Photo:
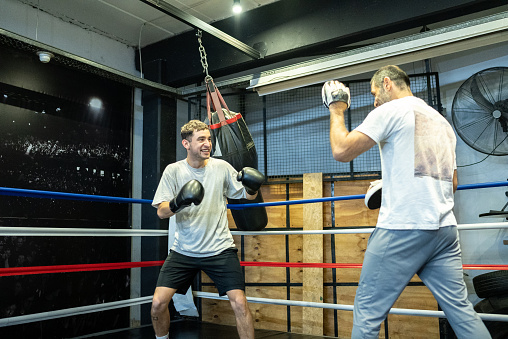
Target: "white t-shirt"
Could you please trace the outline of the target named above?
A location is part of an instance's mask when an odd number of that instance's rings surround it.
[[[377,143],[381,153],[382,175],[383,183],[382,202],[378,219],[377,227],[389,229],[435,229],[446,226],[456,225],[456,220],[452,210],[454,205],[453,186],[453,174],[456,167],[456,159],[455,155],[456,137],[452,128],[445,118],[419,98],[411,96],[390,101],[373,110],[356,130],[367,135]]]
[[[181,188],[189,181],[195,179],[199,181],[204,187],[204,196],[202,202],[197,206],[193,204],[175,214],[176,222],[175,240],[171,250],[187,256],[198,257],[204,257],[216,255],[228,248],[235,248],[234,242],[228,226],[226,202],[228,198],[236,199],[245,198],[245,190],[242,184],[236,180],[237,172],[230,164],[223,160],[210,158],[206,166],[202,168],[192,168],[185,159],[169,165],[165,168],[151,205],[157,208],[160,203],[165,201],[169,202],[179,193]]]

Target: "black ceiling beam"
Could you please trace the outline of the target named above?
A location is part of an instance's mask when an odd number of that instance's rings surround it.
[[[202,41],[207,53],[209,74],[215,78],[223,77],[280,62],[289,62],[298,58],[332,54],[365,45],[369,39],[379,38],[390,34],[414,29],[416,34],[426,24],[431,30],[434,24],[447,20],[460,18],[477,12],[502,7],[505,11],[507,7],[507,0],[428,0],[424,1],[416,0],[366,1],[350,0],[281,0],[212,24],[225,33],[232,34],[251,46],[266,45],[265,58],[253,60],[222,41],[210,41],[210,36],[204,33]],[[204,78],[195,32],[190,31],[145,47],[142,51],[143,65],[161,59],[166,61],[166,84],[176,88],[202,82]]]
[[[216,37],[251,57],[255,59],[261,58],[261,53],[255,49],[247,45],[233,37],[227,34],[203,21],[171,5],[163,1],[149,0],[140,0],[140,1],[149,5],[152,7],[157,9],[196,29],[200,29]]]

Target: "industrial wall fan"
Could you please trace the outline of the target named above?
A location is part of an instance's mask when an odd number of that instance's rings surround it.
[[[495,67],[486,69],[474,74],[461,85],[454,98],[452,106],[452,121],[457,133],[466,144],[478,151],[486,154],[499,156],[508,155],[508,67]]]

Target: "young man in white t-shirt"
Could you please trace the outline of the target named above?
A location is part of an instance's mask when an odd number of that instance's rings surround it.
[[[153,328],[157,339],[167,339],[169,335],[170,318],[168,305],[175,293],[185,294],[198,272],[202,270],[213,280],[221,296],[227,295],[234,312],[239,335],[241,339],[254,339],[253,319],[247,303],[244,278],[233,239],[228,226],[226,203],[228,198],[237,199],[244,198],[253,200],[266,177],[254,168],[245,167],[239,173],[226,161],[210,157],[212,146],[209,126],[199,120],[191,120],[181,128],[182,144],[187,150],[186,159],[170,164],[165,169],[151,205],[157,208],[157,215],[162,219],[176,217],[175,241],[160,272],[153,298],[151,312]]]
[[[455,150],[456,138],[453,130],[445,118],[422,100],[412,95],[408,75],[398,67],[390,65],[379,69],[371,79],[371,91],[374,96],[374,109],[357,128],[350,132],[345,127],[344,112],[350,105],[350,90],[337,80],[324,83],[322,91],[324,105],[330,109],[330,141],[334,160],[347,163],[377,144],[381,152],[382,175],[382,200],[377,225],[369,240],[354,304],[354,320],[352,338],[378,338],[380,327],[392,306],[413,276],[417,274],[431,291],[446,315],[458,338],[490,338],[490,334],[467,298],[467,292],[463,277],[461,254],[455,217],[453,213],[454,195],[457,185]]]

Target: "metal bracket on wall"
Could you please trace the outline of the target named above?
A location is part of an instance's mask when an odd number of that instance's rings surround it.
[[[171,5],[163,1],[155,0],[139,0],[177,19],[178,20],[187,24],[194,28],[199,29],[216,37],[234,47],[242,52],[255,59],[259,59],[262,58],[261,53],[257,50],[236,39],[203,21]]]
[[[479,214],[479,217],[505,217],[505,220],[508,221],[508,210],[505,209],[508,207],[508,202],[507,202],[500,211],[496,210],[490,210],[489,212],[485,213]],[[508,245],[508,240],[504,240],[504,244],[507,245]],[[506,191],[505,194],[506,197],[508,197],[508,191]]]

